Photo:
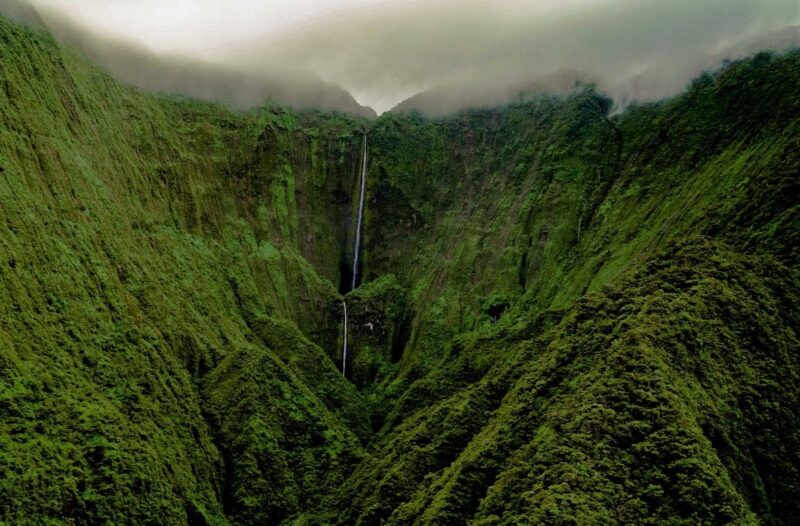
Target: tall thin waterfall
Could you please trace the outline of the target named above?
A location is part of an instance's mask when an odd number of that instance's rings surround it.
[[[361,232],[363,217],[363,212],[365,200],[366,174],[367,160],[367,141],[366,134],[364,134],[363,143],[362,162],[360,184],[360,193],[359,204],[354,251],[353,269],[352,278],[351,291],[356,288],[361,237]]]
[[[356,288],[358,273],[358,267],[361,237],[361,231],[363,219],[363,213],[365,201],[366,179],[367,155],[367,137],[364,133],[363,141],[362,160],[360,182],[360,191],[359,202],[354,249],[353,270],[352,274],[351,291]],[[344,330],[342,360],[342,373],[346,378],[346,373],[348,350],[347,344],[348,330],[348,325],[347,306],[345,301],[342,301],[344,316]]]

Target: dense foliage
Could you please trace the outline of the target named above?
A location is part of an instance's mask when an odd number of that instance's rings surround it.
[[[800,509],[800,157],[800,52],[756,56],[700,78],[680,98],[613,111],[613,103],[586,85],[560,96],[528,95],[503,108],[476,110],[434,119],[408,111],[370,121],[333,113],[294,111],[269,104],[245,115],[207,103],[142,93],[119,84],[40,30],[22,28],[0,17],[0,524],[296,524],[475,524],[793,524]],[[362,286],[342,297],[340,284],[349,283],[362,132],[370,138]],[[342,300],[349,305],[349,378],[341,376]]]

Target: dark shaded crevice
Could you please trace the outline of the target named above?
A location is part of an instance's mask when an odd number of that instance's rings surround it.
[[[488,308],[486,312],[492,322],[492,323],[496,323],[502,316],[510,306],[510,304],[507,300],[503,300],[492,303]]]
[[[353,273],[351,264],[343,253],[339,263],[339,272],[340,278],[338,288],[338,290],[341,295],[345,295],[350,292],[352,281],[352,275]]]
[[[185,509],[187,518],[187,526],[211,526],[204,514],[202,514],[195,504],[191,501],[187,501],[185,505]]]
[[[214,444],[220,454],[222,461],[221,475],[222,475],[221,485],[214,484],[214,489],[218,500],[222,508],[222,511],[225,517],[231,517],[235,516],[236,508],[236,503],[233,492],[233,481],[236,480],[236,475],[232,453],[225,448],[222,443],[222,439],[218,431],[219,427],[214,427],[212,438]],[[210,416],[204,414],[204,418],[209,422]]]
[[[392,363],[397,363],[401,360],[411,335],[411,330],[413,318],[411,312],[407,311],[402,318],[398,326],[395,330],[392,341],[390,359]]]
[[[528,235],[527,247],[523,252],[520,262],[518,274],[519,285],[522,292],[526,291],[529,268],[528,255],[533,245],[533,236]],[[526,233],[530,228],[526,227]]]
[[[604,139],[601,148],[599,164],[596,168],[596,178],[594,186],[589,189],[588,200],[584,201],[579,217],[579,223],[585,232],[590,229],[598,210],[607,198],[615,182],[623,174],[623,159],[624,137],[622,131],[608,116],[608,108],[598,101],[598,112],[609,129],[611,137]],[[578,241],[580,243],[580,230]]]

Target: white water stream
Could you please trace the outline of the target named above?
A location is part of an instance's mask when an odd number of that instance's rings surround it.
[[[353,269],[352,278],[351,291],[356,288],[361,237],[361,230],[363,218],[363,212],[365,200],[366,175],[367,159],[367,139],[365,133],[363,142],[362,162],[360,184],[360,193],[358,215],[354,251]]]
[[[359,204],[355,236],[353,267],[352,276],[351,291],[356,288],[357,281],[359,256],[361,239],[361,233],[365,200],[367,156],[367,137],[364,133],[363,143],[361,173],[360,176],[360,189]],[[346,373],[348,350],[347,344],[348,328],[347,306],[345,301],[342,302],[344,313],[344,331],[342,357],[342,373],[346,378]]]

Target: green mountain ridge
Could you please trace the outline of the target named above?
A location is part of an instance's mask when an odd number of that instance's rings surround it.
[[[322,111],[298,111],[270,105],[245,113],[194,100],[151,95],[124,86],[42,31],[0,19],[0,524],[153,524],[227,525],[794,524],[800,487],[800,284],[797,264],[800,246],[800,52],[760,54],[700,78],[680,97],[610,115],[611,101],[587,86],[565,96],[541,95],[500,107],[431,118],[412,112],[386,114],[375,120]],[[369,157],[360,287],[342,297],[351,271],[362,135],[367,130]],[[341,377],[342,300],[348,304],[351,375]]]

